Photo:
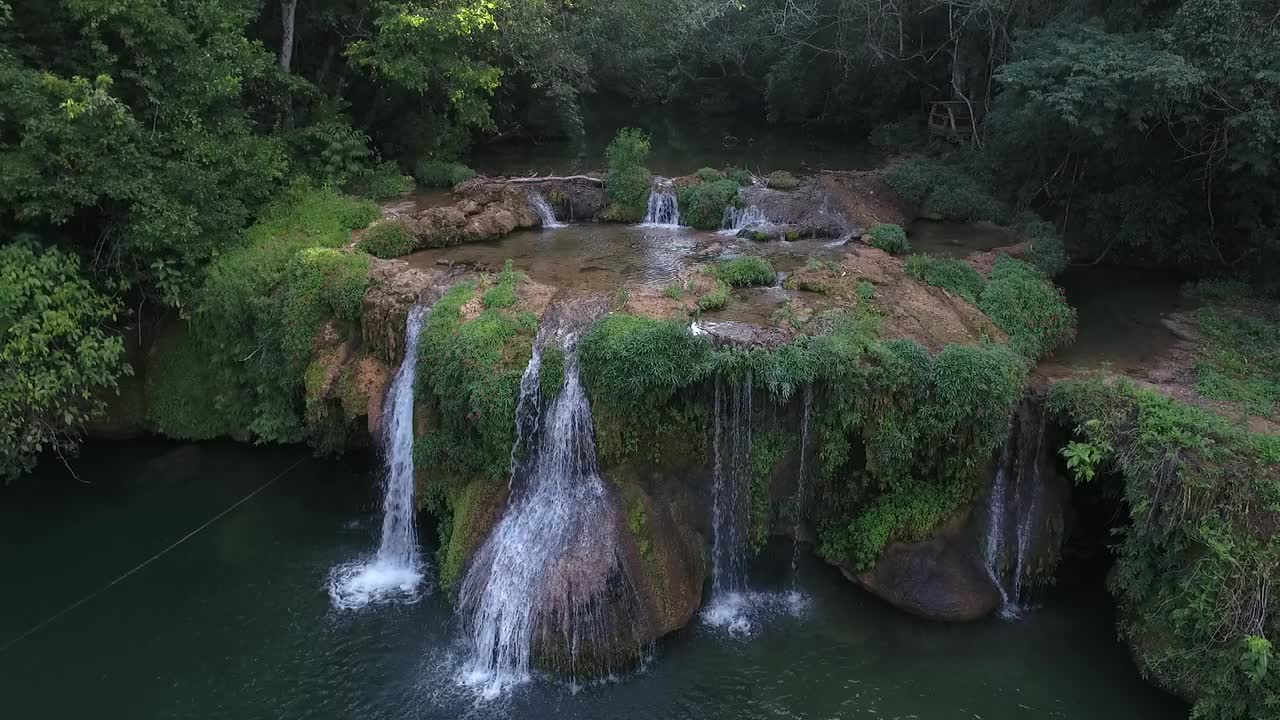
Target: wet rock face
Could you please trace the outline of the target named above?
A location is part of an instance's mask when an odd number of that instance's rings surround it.
[[[744,188],[741,194],[747,205],[759,208],[768,219],[769,225],[761,228],[765,235],[762,239],[787,239],[787,233],[806,238],[830,238],[855,237],[882,223],[904,224],[906,219],[897,197],[874,172],[827,172],[803,179],[794,190],[780,190],[757,186]]]
[[[437,298],[443,293],[450,273],[444,270],[432,271],[412,269],[402,260],[376,260],[370,271],[371,284],[362,301],[361,330],[365,348],[388,365],[397,366],[403,358],[405,325],[410,308],[418,302]]]
[[[790,341],[793,337],[783,330],[744,322],[726,321],[722,322],[697,322],[693,327],[693,333],[707,336],[716,348],[730,348],[743,350],[776,348]]]
[[[844,567],[841,571],[864,588],[898,608],[929,619],[945,621],[972,621],[991,615],[1000,606],[1000,595],[976,553],[972,536],[967,530],[968,518],[966,512],[955,516],[936,531],[932,538],[918,543],[892,543],[887,547],[874,567],[869,571],[854,576]]]
[[[607,206],[607,196],[602,183],[581,179],[569,179],[553,180],[523,185],[528,190],[540,192],[553,208],[559,221],[595,221]]]
[[[456,187],[453,193],[460,199],[454,205],[427,209],[406,219],[407,225],[417,238],[419,248],[447,247],[467,243],[498,239],[518,229],[534,227],[540,223],[539,216],[528,206],[527,187],[501,182],[479,179]]]

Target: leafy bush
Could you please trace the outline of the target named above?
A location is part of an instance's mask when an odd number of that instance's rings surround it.
[[[704,230],[712,230],[719,229],[723,223],[725,212],[728,208],[741,206],[739,195],[739,186],[734,180],[721,179],[699,183],[679,189],[678,198],[682,221],[693,227]]]
[[[378,215],[376,205],[328,191],[296,187],[267,210],[260,222],[249,230],[246,244],[220,255],[209,270],[196,302],[196,337],[221,384],[219,407],[227,424],[233,421],[258,441],[297,442],[306,438],[303,408],[303,377],[310,358],[311,343],[328,317],[341,320],[346,333],[358,329],[360,300],[368,283],[369,255],[344,251],[352,230]]]
[[[604,215],[606,220],[616,222],[638,222],[644,217],[652,187],[652,176],[644,164],[650,152],[649,136],[639,129],[626,128],[619,131],[606,149],[608,172],[606,179],[606,189],[610,205]]]
[[[942,288],[967,299],[976,305],[981,294],[986,285],[986,281],[974,268],[964,261],[952,258],[941,258],[924,255],[912,255],[905,260],[905,271],[910,275],[930,285]]]
[[[1029,261],[1049,277],[1055,277],[1065,270],[1069,263],[1065,247],[1053,224],[1045,221],[1033,213],[1024,211],[1019,217],[1016,224],[1018,231],[1028,239],[1031,244],[1029,255]]]
[[[420,184],[425,187],[448,189],[477,176],[474,170],[461,163],[438,160],[425,159],[418,162],[414,169],[414,174]]]
[[[851,522],[844,534],[829,533],[837,538],[822,547],[823,553],[831,557],[846,558],[859,570],[871,570],[887,545],[893,542],[919,542],[927,539],[938,526],[961,507],[973,495],[958,484],[935,485],[923,482],[912,482],[877,498]]]
[[[766,186],[771,189],[787,191],[796,189],[800,185],[800,181],[789,172],[780,170],[772,172],[766,177],[765,182]]]
[[[710,266],[709,273],[714,277],[732,287],[765,286],[773,286],[777,280],[777,274],[769,262],[762,258],[754,256],[745,256],[736,259],[718,262]]]
[[[712,182],[725,179],[725,175],[720,171],[709,167],[705,167],[696,171],[694,175],[697,179],[706,182]]]
[[[1273,658],[1274,625],[1260,621],[1280,611],[1280,601],[1267,590],[1280,560],[1280,536],[1273,531],[1280,519],[1274,497],[1280,478],[1280,444],[1275,436],[1255,435],[1220,416],[1135,385],[1126,379],[1108,380],[1099,375],[1057,384],[1050,393],[1049,406],[1056,416],[1075,427],[1076,440],[1102,451],[1094,483],[1104,483],[1125,501],[1117,507],[1128,516],[1128,524],[1118,532],[1117,559],[1108,584],[1119,605],[1120,632],[1129,639],[1137,664],[1160,684],[1194,699],[1192,717],[1243,719],[1269,716],[1280,691],[1280,675],[1261,671]]]
[[[911,247],[907,239],[906,233],[900,226],[893,224],[881,224],[874,227],[870,233],[870,242],[872,246],[895,255],[901,255],[911,252]]]
[[[724,176],[742,186],[749,186],[753,184],[753,175],[748,171],[742,168],[733,167],[728,169],[724,172]]]
[[[612,314],[597,322],[582,340],[579,347],[582,380],[594,399],[614,408],[630,408],[634,406],[650,406],[664,402],[681,389],[707,376],[711,365],[711,346],[706,339],[692,334],[684,324],[672,321],[662,321],[623,314]]]
[[[385,259],[395,258],[410,254],[416,247],[417,239],[404,221],[396,220],[387,220],[376,224],[369,228],[360,241],[358,248],[377,257]]]
[[[1055,350],[1068,344],[1075,338],[1076,312],[1066,301],[1061,290],[1033,266],[1003,255],[995,263],[990,281],[979,297],[979,308],[1010,337],[1012,348],[1033,363]]]
[[[506,477],[515,436],[515,412],[521,378],[531,356],[533,336],[537,328],[537,317],[491,306],[470,322],[463,322],[461,310],[475,295],[475,286],[466,283],[451,289],[435,305],[420,335],[417,396],[424,408],[434,408],[438,422],[432,431],[415,442],[415,460],[439,473],[439,478],[459,482],[478,477],[496,481]]]
[[[374,166],[359,170],[348,183],[347,188],[354,195],[378,199],[391,197],[411,191],[414,185],[412,177],[402,174],[398,165],[392,162],[383,162]]]
[[[907,204],[917,209],[922,216],[934,219],[966,222],[979,221],[1002,222],[1008,214],[1004,204],[995,198],[958,162],[946,162],[922,158],[914,158],[893,163],[880,172],[882,178]]]
[[[32,469],[42,451],[71,451],[85,422],[103,410],[102,394],[117,390],[117,380],[124,371],[122,340],[108,329],[120,307],[114,299],[94,289],[82,276],[78,258],[55,249],[38,250],[23,242],[0,247],[0,375],[5,379],[0,385],[0,478],[7,482]]]

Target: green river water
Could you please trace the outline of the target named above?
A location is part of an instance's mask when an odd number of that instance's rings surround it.
[[[74,463],[80,482],[54,463],[44,465],[44,478],[5,490],[0,497],[0,557],[5,589],[0,599],[0,716],[13,720],[184,718],[191,719],[591,718],[832,718],[1161,720],[1186,717],[1186,708],[1143,683],[1114,634],[1111,610],[1096,573],[1067,575],[1039,607],[1020,621],[946,625],[918,620],[885,606],[806,553],[798,574],[803,608],[781,604],[752,638],[733,638],[699,621],[660,643],[646,668],[581,689],[544,678],[492,701],[479,701],[456,683],[461,651],[457,624],[446,594],[437,591],[416,605],[334,611],[324,585],[330,568],[372,551],[378,527],[374,457],[318,461],[302,450],[253,448],[231,444],[126,443],[88,446]],[[778,542],[757,564],[752,585],[765,592],[791,587],[790,544]],[[290,472],[166,553],[168,547],[291,467]],[[111,582],[150,558],[154,560],[112,586]],[[434,532],[426,528],[421,541],[430,552]],[[40,623],[80,600],[81,604],[40,627]]]

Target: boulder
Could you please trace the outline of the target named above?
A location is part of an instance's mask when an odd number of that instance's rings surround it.
[[[1000,605],[1000,595],[976,552],[976,545],[968,528],[968,511],[956,514],[935,531],[930,539],[914,543],[895,542],[888,545],[873,568],[866,572],[854,574],[844,567],[840,568],[845,575],[864,588],[898,608],[929,619],[945,621],[971,621],[991,615]]]

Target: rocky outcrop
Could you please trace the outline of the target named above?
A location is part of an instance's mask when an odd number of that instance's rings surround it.
[[[799,186],[791,190],[781,190],[760,186],[745,187],[740,193],[746,205],[757,208],[767,220],[747,228],[747,237],[760,240],[791,239],[802,237],[825,238],[856,237],[882,223],[905,224],[906,218],[897,197],[874,172],[825,172],[801,180]]]
[[[467,243],[498,239],[518,229],[534,227],[540,223],[539,217],[528,204],[528,187],[481,178],[457,186],[453,191],[457,200],[453,205],[431,208],[403,219],[406,225],[417,238],[417,248],[447,247]]]
[[[951,517],[925,541],[912,543],[895,542],[888,545],[873,568],[866,572],[854,574],[847,567],[840,568],[845,575],[863,587],[896,607],[926,618],[945,621],[971,621],[991,615],[1001,605],[999,591],[989,577],[976,550],[966,510]]]

